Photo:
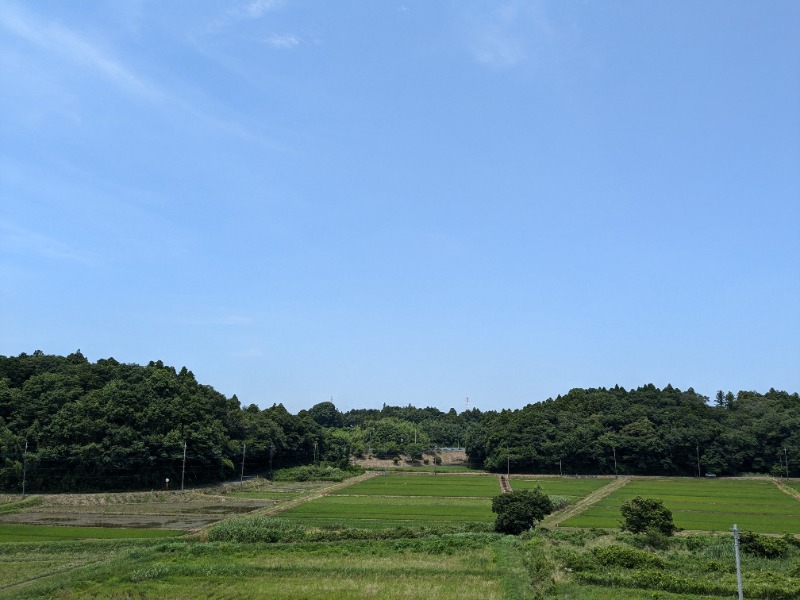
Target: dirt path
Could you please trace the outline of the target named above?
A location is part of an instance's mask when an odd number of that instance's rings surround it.
[[[782,491],[800,501],[800,492],[796,491],[788,486],[782,481],[776,479],[772,479],[773,483]]]
[[[346,488],[354,484],[370,479],[379,475],[380,473],[376,471],[372,471],[345,480],[315,491],[314,493],[296,499],[276,507],[258,511],[257,515],[274,516],[286,510],[327,495],[335,491]]]
[[[499,483],[502,494],[508,493],[512,491],[512,489],[510,485],[510,481],[503,475],[499,475]]]
[[[619,477],[607,485],[591,493],[566,509],[565,511],[556,513],[545,518],[540,524],[545,527],[556,527],[562,522],[582,512],[592,505],[599,501],[613,492],[629,483],[630,477]]]

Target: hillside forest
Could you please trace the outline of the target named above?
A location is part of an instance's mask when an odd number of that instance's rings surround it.
[[[281,403],[263,409],[254,404],[243,406],[235,395],[229,399],[209,385],[199,383],[186,366],[178,370],[159,361],[143,365],[121,363],[112,358],[91,362],[78,351],[65,357],[38,352],[0,358],[0,489],[9,492],[20,491],[24,479],[29,492],[160,488],[179,485],[182,475],[190,486],[240,477],[244,460],[245,472],[269,474],[275,469],[297,465],[326,464],[347,469],[353,457],[373,456],[418,461],[446,447],[464,447],[472,467],[490,470],[572,475],[623,474],[693,476],[757,473],[798,476],[800,472],[800,398],[796,392],[719,391],[713,398],[667,386],[661,390],[650,384],[634,389],[615,388],[580,389],[514,410],[486,411],[387,406],[341,412],[328,400],[292,415]]]

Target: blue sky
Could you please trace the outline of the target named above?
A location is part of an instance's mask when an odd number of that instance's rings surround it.
[[[463,409],[465,398],[482,410],[520,407],[578,387],[671,385],[712,396],[716,390],[800,389],[800,2],[708,2],[232,1],[4,2],[0,6],[0,354],[82,352],[87,356],[144,364],[153,359],[192,370],[201,382],[263,408],[279,401],[293,412],[332,398],[340,410],[394,404]]]

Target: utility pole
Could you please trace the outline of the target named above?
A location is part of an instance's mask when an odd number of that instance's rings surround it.
[[[274,445],[271,441],[270,444],[270,481],[273,477],[273,454],[275,449]]]
[[[23,456],[23,469],[22,492],[22,499],[24,499],[26,494],[26,473],[27,459],[28,441],[26,440],[25,444],[25,448]]]
[[[740,558],[738,529],[736,524],[734,524],[733,527],[735,558],[737,577],[738,592],[738,596],[739,600],[743,600],[743,593]]]
[[[789,476],[788,457],[788,452],[786,447],[784,447],[784,451],[785,461],[784,459],[786,473],[786,477],[788,480]]]
[[[616,452],[615,447],[612,447],[614,456],[614,469],[615,479],[617,476],[617,465]]]
[[[702,477],[701,476],[700,460],[699,445],[696,446],[697,456],[697,466],[698,478]]]
[[[245,460],[246,446],[246,442],[243,442],[242,462],[241,469],[240,480],[240,484],[243,484],[243,477]]]
[[[185,469],[186,460],[187,444],[185,441],[183,451],[183,458],[181,478],[181,490],[183,493],[184,489]]]
[[[559,463],[559,470],[560,476],[564,477],[563,476],[562,465],[562,461],[560,458]]]
[[[508,448],[508,444],[506,447],[507,461],[507,478],[511,477],[510,476],[510,457]]]
[[[313,459],[315,465],[317,461],[317,454],[318,442],[316,441],[314,441],[313,448],[314,452]]]

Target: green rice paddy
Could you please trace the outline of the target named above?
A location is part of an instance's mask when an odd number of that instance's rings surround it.
[[[623,502],[637,496],[661,499],[672,512],[675,524],[683,529],[707,531],[729,531],[735,523],[740,529],[766,533],[800,533],[800,502],[782,491],[769,480],[722,479],[710,480],[705,479],[650,478],[635,480],[594,504],[581,513],[562,523],[563,527],[590,527],[609,528],[618,527],[621,521],[620,508]]]
[[[514,490],[532,489],[538,486],[547,494],[551,496],[563,496],[568,498],[572,503],[603,487],[610,484],[613,480],[608,478],[579,478],[581,479],[548,477],[542,478],[521,478],[511,477],[510,484]]]
[[[404,526],[419,526],[429,524],[461,524],[467,522],[491,523],[495,517],[491,510],[491,498],[500,494],[498,476],[424,475],[389,475],[378,476],[283,512],[280,516],[309,525],[342,525],[365,528]],[[531,489],[539,484],[547,494],[565,496],[574,501],[609,483],[609,479],[515,478],[510,481],[514,489]]]
[[[490,498],[500,493],[498,476],[441,475],[421,475],[380,475],[333,493],[337,495],[354,495],[365,496],[369,495],[390,496],[421,496]]]
[[[186,532],[173,530],[88,527],[55,526],[37,525],[0,525],[0,543],[9,542],[35,542],[92,539],[107,539],[156,538],[173,537],[181,535]]]

